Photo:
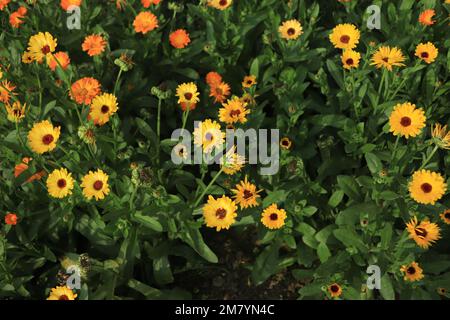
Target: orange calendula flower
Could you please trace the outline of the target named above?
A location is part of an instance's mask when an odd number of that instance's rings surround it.
[[[254,85],[257,84],[256,77],[252,75],[248,75],[250,76],[245,76],[243,82],[242,81],[242,86],[245,88],[250,88]]]
[[[16,87],[6,80],[5,80],[0,83],[0,102],[2,102],[6,104],[10,102],[9,101],[11,97],[12,93],[14,95],[16,94],[12,92]]]
[[[19,164],[15,166],[14,171],[14,175],[16,179],[18,177],[29,168],[28,163],[33,159],[29,158],[26,158],[26,157],[22,159],[22,163]],[[41,171],[37,173],[28,178],[26,182],[30,183],[31,182],[42,179],[46,174],[45,171]]]
[[[422,25],[429,26],[434,24],[435,22],[433,19],[434,14],[435,16],[435,10],[431,9],[429,9],[422,12],[419,17],[419,21]]]
[[[86,37],[82,45],[82,50],[86,52],[90,57],[99,55],[105,50],[106,44],[106,40],[100,35],[93,34]]]
[[[332,298],[338,298],[342,293],[342,288],[339,284],[335,283],[332,284],[327,287],[328,294],[329,293]]]
[[[141,2],[144,8],[149,8],[152,4],[155,5],[159,4],[162,1],[160,0],[141,0]]]
[[[10,15],[9,20],[10,25],[14,28],[19,28],[22,23],[26,22],[22,19],[26,16],[27,10],[25,7],[21,7],[16,11],[14,12]]]
[[[82,0],[61,0],[60,5],[63,10],[67,11],[70,6],[76,6],[80,7],[82,3]]]
[[[74,100],[79,104],[83,104],[90,105],[93,99],[96,96],[101,93],[100,84],[96,79],[90,77],[86,77],[79,80],[72,84],[70,93],[70,97]]]
[[[6,213],[5,219],[5,223],[8,225],[16,225],[17,223],[17,215],[13,213],[8,213],[7,215]]]
[[[156,16],[150,12],[140,12],[135,18],[133,24],[136,33],[140,33],[145,34],[153,30],[158,27],[158,20]]]
[[[0,11],[3,11],[5,7],[9,4],[11,0],[0,0]]]
[[[186,30],[182,29],[178,29],[170,34],[169,38],[170,42],[171,45],[176,48],[179,49],[185,48],[191,41],[189,35]]]
[[[60,51],[51,56],[50,55],[47,59],[47,63],[49,67],[52,71],[55,71],[57,66],[58,66],[58,61],[60,66],[61,66],[63,70],[67,69],[70,63],[70,59],[67,53],[66,52],[62,52]]]
[[[211,87],[215,86],[221,83],[222,82],[222,78],[220,74],[216,72],[212,71],[206,75],[206,80],[207,84]]]
[[[215,99],[215,103],[223,103],[230,94],[230,87],[227,83],[223,82],[220,83],[220,84],[213,86],[210,87],[210,97],[214,97]]]

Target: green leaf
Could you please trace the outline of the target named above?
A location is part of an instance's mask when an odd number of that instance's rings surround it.
[[[385,300],[395,300],[395,294],[391,280],[390,276],[386,273],[381,279],[381,285],[380,292],[382,296]]]
[[[327,261],[331,255],[331,253],[328,247],[325,243],[322,242],[321,241],[317,247],[317,253],[321,263],[323,263]]]
[[[365,158],[367,163],[367,165],[372,174],[378,174],[383,168],[383,166],[381,160],[374,154],[370,152],[365,154]]]
[[[344,191],[340,189],[338,190],[337,190],[333,193],[328,202],[329,205],[333,208],[337,207],[341,202],[344,196]]]
[[[347,196],[354,200],[358,201],[361,200],[360,188],[359,187],[354,178],[350,176],[345,176],[341,175],[337,177],[337,182],[339,186]]]
[[[337,229],[333,231],[334,236],[340,241],[347,247],[354,247],[361,251],[361,252],[365,252],[367,249],[364,243],[361,239],[353,230],[347,229]]]
[[[141,223],[144,227],[148,228],[157,232],[161,232],[163,231],[163,227],[162,226],[156,218],[148,216],[145,216],[139,213],[136,213],[133,217],[135,221]]]

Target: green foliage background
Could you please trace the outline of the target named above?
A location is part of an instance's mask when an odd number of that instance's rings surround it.
[[[7,11],[0,12],[0,61],[7,79],[17,85],[18,98],[31,107],[18,132],[6,118],[3,107],[0,122],[0,217],[10,211],[19,214],[19,223],[14,227],[0,224],[0,298],[44,299],[55,284],[62,256],[77,261],[79,254],[88,253],[91,267],[79,293],[79,299],[129,299],[190,298],[193,294],[178,287],[173,274],[220,263],[221,259],[210,248],[201,219],[201,206],[193,208],[197,186],[201,191],[217,171],[217,167],[176,166],[170,162],[171,132],[181,126],[181,113],[174,96],[163,102],[161,146],[156,135],[157,97],[150,95],[150,89],[164,82],[173,90],[182,82],[195,81],[201,92],[201,102],[190,115],[190,120],[217,119],[217,107],[212,104],[203,76],[212,69],[221,73],[236,95],[242,94],[241,81],[246,74],[255,74],[258,79],[256,105],[243,128],[277,128],[293,141],[293,150],[282,152],[280,172],[273,176],[259,176],[257,166],[248,166],[237,176],[219,178],[210,193],[214,195],[224,194],[247,174],[263,189],[261,206],[240,213],[232,231],[244,235],[251,228],[257,228],[258,242],[254,258],[248,265],[255,287],[287,267],[297,280],[305,284],[299,291],[299,298],[324,299],[324,286],[334,282],[343,284],[343,299],[439,299],[437,288],[450,289],[449,227],[440,222],[443,238],[429,250],[422,250],[406,235],[405,224],[413,214],[439,221],[438,215],[450,205],[447,196],[435,206],[418,205],[409,196],[406,186],[411,175],[431,153],[430,126],[434,121],[449,125],[450,60],[449,19],[450,6],[436,0],[354,1],[346,5],[330,0],[237,0],[229,10],[219,11],[193,1],[177,1],[184,9],[176,14],[168,9],[166,0],[149,10],[158,16],[160,27],[144,36],[135,34],[132,25],[134,14],[127,5],[122,12],[116,9],[113,2],[91,0],[83,2],[81,30],[67,30],[65,23],[67,15],[59,6],[59,1],[39,0],[37,6],[30,6],[26,22],[18,31],[9,27]],[[110,125],[96,129],[97,146],[93,156],[77,134],[79,122],[65,87],[54,83],[57,78],[71,82],[85,76],[97,78],[105,91],[112,91],[119,70],[113,61],[125,52],[131,55],[136,66],[120,78],[118,96],[120,109]],[[61,201],[50,198],[42,183],[22,183],[44,165],[57,168],[57,161],[79,179],[88,171],[100,166],[110,176],[111,194],[102,202],[87,202],[78,188],[72,197]],[[40,31],[48,31],[58,39],[58,50],[68,51],[72,62],[67,77],[60,69],[55,75],[44,65],[21,64],[21,55],[26,49],[29,37]],[[425,109],[428,126],[418,138],[401,141],[392,160],[395,138],[389,132],[388,117],[394,105],[407,100]],[[354,23],[361,31],[361,41],[357,48],[363,57],[360,67],[344,76],[339,53],[328,40],[329,31],[338,23]],[[18,133],[26,142],[26,134],[35,121],[49,119],[63,128],[60,142],[68,154],[58,148],[51,154],[40,157],[32,154],[20,144]],[[398,46],[409,58],[406,66],[392,74],[386,92],[377,94],[382,72],[368,65],[375,48],[371,43]],[[273,202],[285,208],[288,214],[287,225],[279,231],[269,231],[259,223],[261,210]],[[80,50],[84,36],[101,32],[109,41],[107,53],[93,59]],[[296,17],[303,25],[304,33],[297,42],[287,42],[278,36],[280,22]],[[429,41],[435,44],[440,54],[436,62],[430,65],[415,62],[414,51],[417,44]],[[413,260],[418,261],[426,273],[424,280],[412,285],[404,281],[398,268]],[[170,47],[168,33],[179,28],[187,28],[193,42],[182,51]],[[378,264],[382,271],[382,289],[378,291],[365,290],[367,265]],[[366,28],[366,7],[376,3],[382,7],[382,29],[371,31]],[[439,150],[426,167],[449,177],[450,155]],[[417,23],[419,12],[430,7],[436,10],[437,24],[426,28]],[[26,174],[15,180],[13,170],[25,155],[35,158]],[[142,7],[139,0],[127,0],[138,13]],[[15,9],[25,1],[13,1],[10,7]],[[132,161],[141,164],[138,169],[130,169]],[[193,130],[193,121],[188,121],[188,129]]]

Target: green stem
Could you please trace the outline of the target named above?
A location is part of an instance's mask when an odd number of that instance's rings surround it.
[[[391,163],[395,158],[395,156],[397,149],[400,138],[400,135],[398,135],[396,139],[395,146],[394,144],[394,149],[392,153],[391,159]]]
[[[201,201],[209,189],[215,182],[219,176],[220,176],[224,169],[223,165],[222,168],[220,170],[214,177],[208,185],[204,190],[200,196],[197,200],[194,205],[194,208],[198,206],[198,205]]]
[[[39,73],[37,71],[36,76],[38,85],[39,93],[39,117],[41,116],[42,112],[42,91],[41,82],[39,77]]]
[[[119,72],[114,86],[113,95],[116,96],[116,92],[118,87],[119,80],[123,71],[121,68]]]
[[[16,131],[16,133],[18,137],[20,143],[24,148],[26,150],[28,149],[23,140],[20,133],[20,129],[17,120],[15,123]]]
[[[183,116],[182,130],[186,129],[185,128],[188,117],[190,111],[190,107],[189,105],[186,109],[186,111],[184,111]]]
[[[161,133],[161,126],[160,128],[161,122],[161,108],[162,100],[160,99],[158,99],[158,103],[157,118],[157,134],[158,140],[157,157],[157,161],[158,165],[160,161],[160,151]]]
[[[432,158],[439,148],[439,146],[435,146],[435,148],[433,150],[423,163],[419,169],[420,170],[422,170],[428,163]]]

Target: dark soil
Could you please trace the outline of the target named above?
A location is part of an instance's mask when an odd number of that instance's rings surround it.
[[[298,295],[298,290],[303,285],[291,275],[290,269],[275,275],[259,286],[255,286],[251,283],[250,272],[247,267],[253,264],[258,252],[262,248],[258,248],[256,241],[256,234],[253,230],[249,229],[242,233],[236,234],[233,230],[217,232],[214,230],[202,230],[206,239],[208,239],[208,244],[219,258],[219,263],[213,266],[199,270],[192,270],[178,274],[176,278],[176,282],[178,286],[192,293],[194,299],[239,300],[267,299],[276,300],[288,300],[297,299]]]

